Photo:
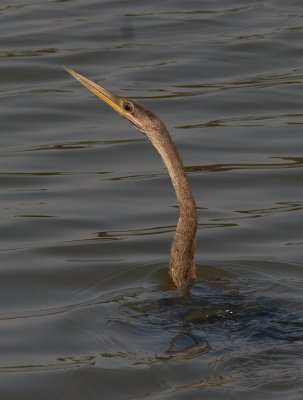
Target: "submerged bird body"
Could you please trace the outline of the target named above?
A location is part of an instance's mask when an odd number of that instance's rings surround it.
[[[142,131],[159,153],[163,160],[169,173],[176,195],[179,207],[180,213],[175,235],[171,248],[170,261],[170,275],[175,286],[179,288],[185,288],[192,284],[196,277],[195,258],[195,239],[198,222],[196,205],[185,169],[176,147],[166,127],[160,119],[148,109],[144,106],[135,101],[121,97],[115,95],[104,88],[89,80],[71,69],[65,68],[69,73],[97,96],[109,105],[123,117],[133,124],[137,128]]]

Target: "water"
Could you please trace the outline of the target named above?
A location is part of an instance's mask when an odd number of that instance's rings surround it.
[[[142,2],[128,1],[4,1],[0,5],[1,186],[0,371],[1,399],[210,399],[301,399],[303,395],[302,246],[302,186],[303,62],[302,53],[303,5],[298,1],[193,1]],[[168,126],[184,160],[199,208],[197,251],[198,279],[187,299],[170,290],[167,270],[169,250],[177,219],[176,201],[167,173],[158,156],[144,137],[76,82],[62,69],[62,65],[70,66],[116,92],[139,100],[158,113]]]

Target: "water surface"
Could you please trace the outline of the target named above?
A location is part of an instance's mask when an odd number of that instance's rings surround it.
[[[302,250],[303,242],[302,149],[302,103],[303,63],[302,52],[303,6],[299,1],[262,1],[155,1],[151,2],[79,0],[63,1],[20,1],[2,1],[0,8],[0,55],[1,137],[0,182],[1,193],[0,364],[1,399],[63,398],[68,399],[240,399],[301,399],[303,394]],[[167,271],[169,251],[178,216],[176,201],[168,175],[159,157],[142,135],[94,97],[63,70],[62,65],[67,65],[116,92],[143,102],[165,121],[184,161],[198,206],[199,224],[197,243],[198,279],[187,299],[170,290]]]

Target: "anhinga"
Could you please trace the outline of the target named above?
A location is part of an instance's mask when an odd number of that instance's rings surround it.
[[[185,169],[176,147],[166,127],[160,119],[147,108],[133,100],[123,97],[119,97],[69,68],[65,68],[70,74],[88,89],[141,131],[142,131],[159,153],[165,164],[171,179],[176,195],[179,207],[180,214],[173,242],[171,247],[169,272],[173,282],[176,287],[185,289],[192,284],[196,277],[195,256],[195,240],[198,222],[196,205]]]

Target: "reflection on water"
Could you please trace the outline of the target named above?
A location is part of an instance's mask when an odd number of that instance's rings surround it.
[[[235,399],[244,397],[271,400],[301,400],[303,386],[302,365],[302,142],[302,5],[298,1],[238,2],[165,2],[156,0],[151,2],[76,1],[28,2],[0,6],[0,43],[1,146],[0,169],[1,210],[0,247],[0,365],[1,399],[101,399]],[[198,279],[187,298],[171,289],[168,277],[168,255],[178,216],[176,200],[166,171],[159,158],[144,137],[67,77],[61,65],[70,66],[116,92],[140,100],[158,114],[168,126],[183,158],[198,205],[199,223],[197,246]]]

